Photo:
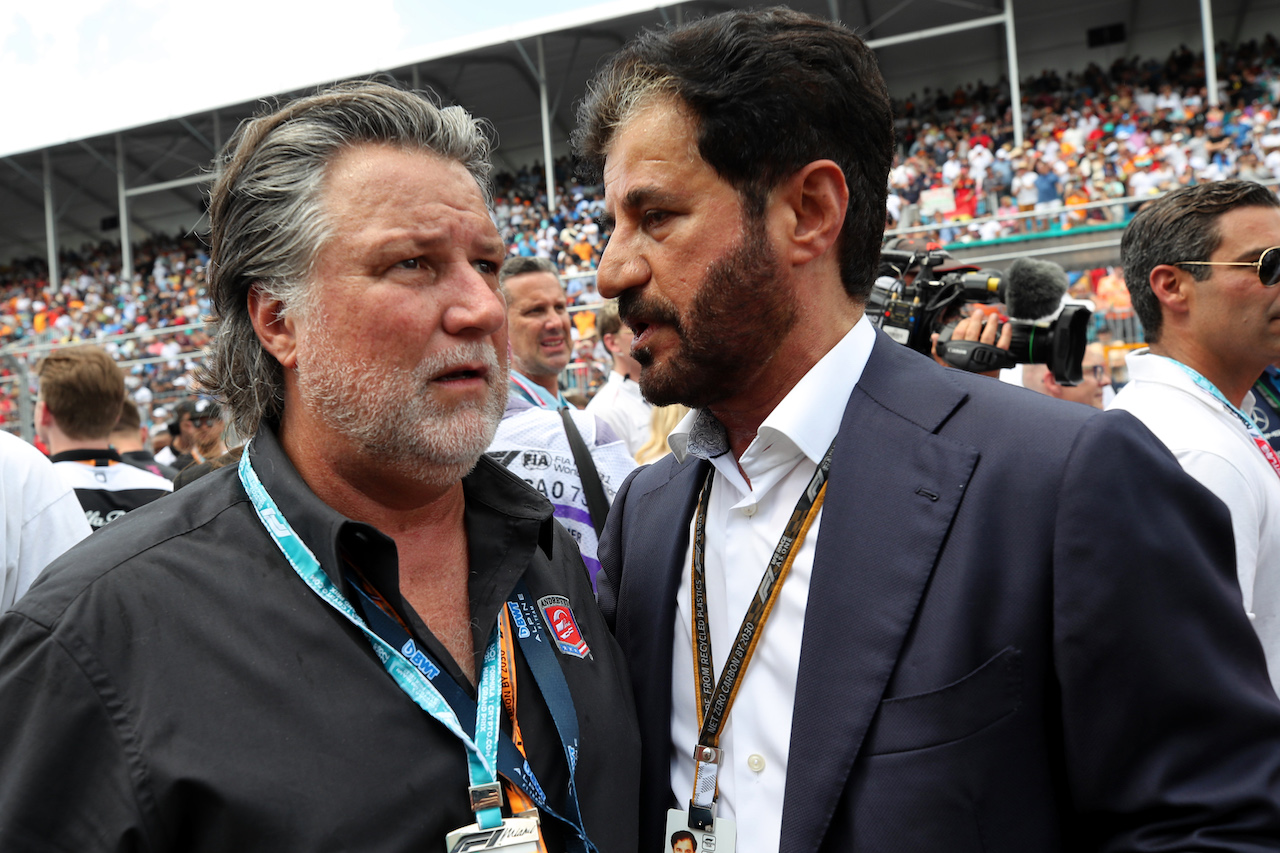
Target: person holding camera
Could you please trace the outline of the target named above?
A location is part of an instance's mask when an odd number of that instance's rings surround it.
[[[617,493],[602,541],[598,596],[629,665],[642,736],[640,850],[658,850],[680,829],[744,853],[811,850],[905,851],[1069,850],[1274,851],[1280,834],[1280,707],[1232,581],[1228,514],[1134,418],[1061,403],[974,374],[945,369],[875,328],[863,311],[879,258],[893,139],[891,106],[872,51],[848,28],[788,9],[729,12],[636,38],[603,67],[580,110],[575,150],[603,179],[612,235],[599,268],[599,286],[634,332],[642,391],[654,405],[682,403],[694,409],[669,436],[673,454],[631,475]],[[1098,516],[1098,494],[1107,494],[1117,511]]]

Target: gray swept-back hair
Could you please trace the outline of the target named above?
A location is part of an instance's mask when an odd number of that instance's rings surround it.
[[[254,286],[282,305],[282,316],[299,316],[305,307],[315,257],[331,233],[322,198],[328,166],[345,150],[358,144],[382,144],[413,150],[425,150],[463,165],[475,179],[487,205],[491,204],[490,128],[460,107],[439,107],[426,95],[403,90],[382,83],[366,81],[335,86],[243,122],[218,156],[220,172],[210,198],[211,246],[210,279],[214,332],[210,355],[198,376],[205,391],[224,400],[239,433],[251,437],[261,422],[278,423],[283,409],[283,368],[262,346],[249,319],[248,296]]]

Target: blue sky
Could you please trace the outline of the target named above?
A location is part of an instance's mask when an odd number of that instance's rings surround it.
[[[437,43],[471,37],[498,28],[598,5],[600,0],[488,0],[478,3],[461,0],[251,0],[0,0],[0,102],[5,113],[0,125],[0,155],[24,151],[383,68],[406,64]]]

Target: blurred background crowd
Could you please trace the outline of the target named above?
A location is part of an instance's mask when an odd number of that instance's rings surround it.
[[[895,103],[898,147],[885,219],[890,239],[902,234],[944,247],[1014,243],[1078,229],[1120,230],[1145,200],[1179,186],[1236,177],[1272,184],[1280,175],[1280,42],[1270,35],[1222,50],[1219,71],[1221,107],[1209,106],[1202,55],[1182,46],[1165,57],[1121,58],[1105,69],[1093,64],[1079,74],[1046,71],[1022,81],[1022,145],[1016,141],[1007,81],[977,81],[950,91],[925,89]],[[200,321],[210,309],[206,289],[207,249],[199,235],[180,234],[152,239],[135,247],[133,270],[122,276],[119,246],[108,242],[61,252],[61,281],[50,282],[43,258],[15,259],[0,264],[0,428],[17,433],[25,367],[58,345],[87,340],[102,343],[126,371],[129,390],[152,426],[173,419],[176,405],[195,394],[193,373],[207,338]],[[609,360],[595,333],[596,269],[608,238],[601,187],[577,183],[568,158],[553,164],[559,190],[554,210],[548,207],[541,163],[496,176],[494,213],[510,255],[551,259],[560,271],[574,316],[575,354],[565,382],[587,400],[608,376]],[[1099,311],[1090,337],[1106,345],[1141,343],[1140,329],[1115,323],[1132,317],[1121,270],[1102,267],[1070,270],[1073,296],[1093,300]]]

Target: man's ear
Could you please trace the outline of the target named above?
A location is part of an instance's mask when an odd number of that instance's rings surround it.
[[[617,336],[613,333],[607,333],[602,335],[601,339],[607,351],[611,354],[615,355],[620,351],[620,347],[617,342]]]
[[[830,160],[817,160],[801,168],[777,189],[775,198],[785,205],[789,258],[793,264],[801,265],[819,257],[831,250],[836,244],[843,227],[848,205],[849,193],[844,174],[838,165]]]
[[[1179,275],[1182,270],[1172,265],[1165,264],[1154,267],[1149,275],[1149,286],[1161,306],[1162,311],[1168,311],[1172,313],[1186,313],[1188,309],[1188,299],[1189,291],[1187,279],[1190,274],[1183,276]]]
[[[249,293],[248,298],[249,315],[254,329],[265,350],[269,353],[287,370],[296,367],[297,338],[294,318],[283,316],[283,304],[278,300],[270,297],[257,285],[253,285]]]
[[[1047,394],[1052,397],[1060,399],[1063,398],[1063,386],[1056,379],[1053,374],[1052,370],[1045,370],[1043,380],[1043,384]]]

